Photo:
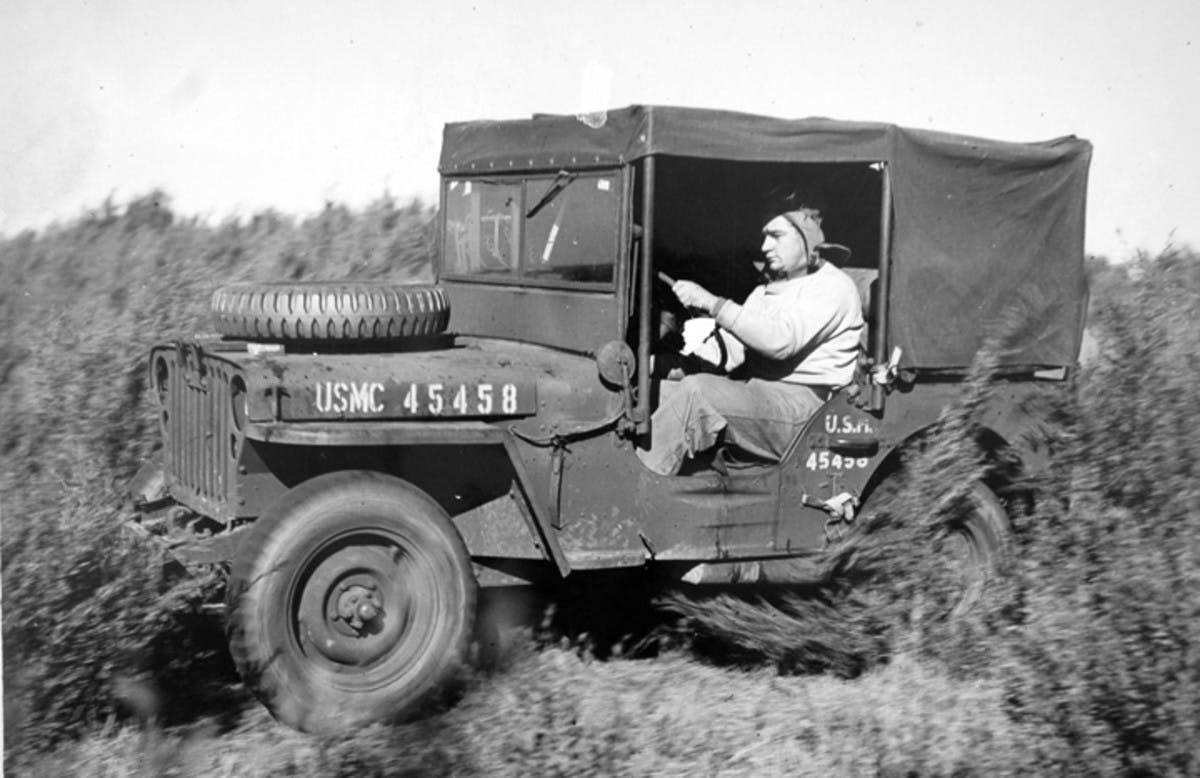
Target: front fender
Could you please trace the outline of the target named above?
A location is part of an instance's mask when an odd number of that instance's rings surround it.
[[[570,572],[570,566],[552,526],[553,516],[524,461],[512,432],[504,427],[480,421],[331,421],[327,422],[276,422],[247,424],[246,437],[251,440],[318,450],[322,448],[446,446],[502,446],[516,477],[513,490],[488,504],[475,516],[454,518],[464,536],[472,556],[521,557],[527,555],[513,550],[516,546],[492,542],[501,536],[494,531],[473,530],[484,518],[494,522],[500,517],[513,524],[513,517],[523,520],[533,547],[565,576]],[[510,539],[521,545],[524,539]]]

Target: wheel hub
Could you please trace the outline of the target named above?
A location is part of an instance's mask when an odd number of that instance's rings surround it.
[[[335,596],[331,598],[330,619],[339,620],[357,632],[362,631],[379,617],[383,608],[383,603],[378,595],[378,587],[373,582],[364,584],[355,583],[341,586]]]
[[[298,633],[304,650],[335,665],[365,666],[380,660],[391,652],[400,640],[409,622],[410,596],[403,556],[394,553],[395,549],[381,545],[348,546],[329,554],[317,564],[303,586],[296,616]]]

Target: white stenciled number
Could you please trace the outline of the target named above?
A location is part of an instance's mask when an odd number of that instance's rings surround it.
[[[810,454],[806,461],[806,467],[811,470],[824,470],[830,468],[830,453],[826,450],[815,451]],[[838,460],[840,464],[840,456]]]
[[[866,468],[871,460],[867,457],[858,458],[846,457],[836,454],[830,455],[830,451],[815,451],[810,453],[805,463],[806,468],[810,470],[823,470],[830,469],[849,470]]]
[[[427,392],[429,400],[428,409],[430,413],[436,415],[441,413],[444,406],[444,402],[442,393],[443,383],[432,383],[427,386]]]
[[[414,383],[410,387],[405,396],[402,402],[402,407],[412,414],[416,414],[419,410],[418,402],[418,385]]]
[[[487,414],[491,413],[493,405],[493,395],[492,390],[493,388],[491,384],[480,384],[477,388],[478,408],[478,412],[482,414]]]
[[[513,384],[505,384],[502,389],[502,411],[507,414],[514,414],[517,410],[517,387]]]
[[[464,415],[468,412],[467,395],[467,388],[464,383],[455,394],[452,403],[452,407],[459,415]]]

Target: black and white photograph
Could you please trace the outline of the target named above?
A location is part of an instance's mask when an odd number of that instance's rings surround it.
[[[64,0],[5,0],[0,5],[0,613],[4,776],[1200,776],[1200,6],[1186,1],[993,3],[798,0],[568,3]]]

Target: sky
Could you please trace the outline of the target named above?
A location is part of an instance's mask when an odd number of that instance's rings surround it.
[[[0,0],[0,234],[72,220],[111,197],[119,204],[158,188],[170,194],[174,212],[218,221],[268,208],[298,216],[315,212],[330,200],[359,208],[382,196],[435,198],[442,125],[453,120],[520,118],[536,112],[571,113],[642,103],[720,108],[794,118],[814,116],[887,122],[1014,141],[1033,141],[1073,134],[1092,141],[1086,250],[1117,259],[1179,243],[1200,247],[1200,6],[1195,0],[1005,2],[813,0],[590,1],[586,3],[439,0],[250,2],[246,0]]]

